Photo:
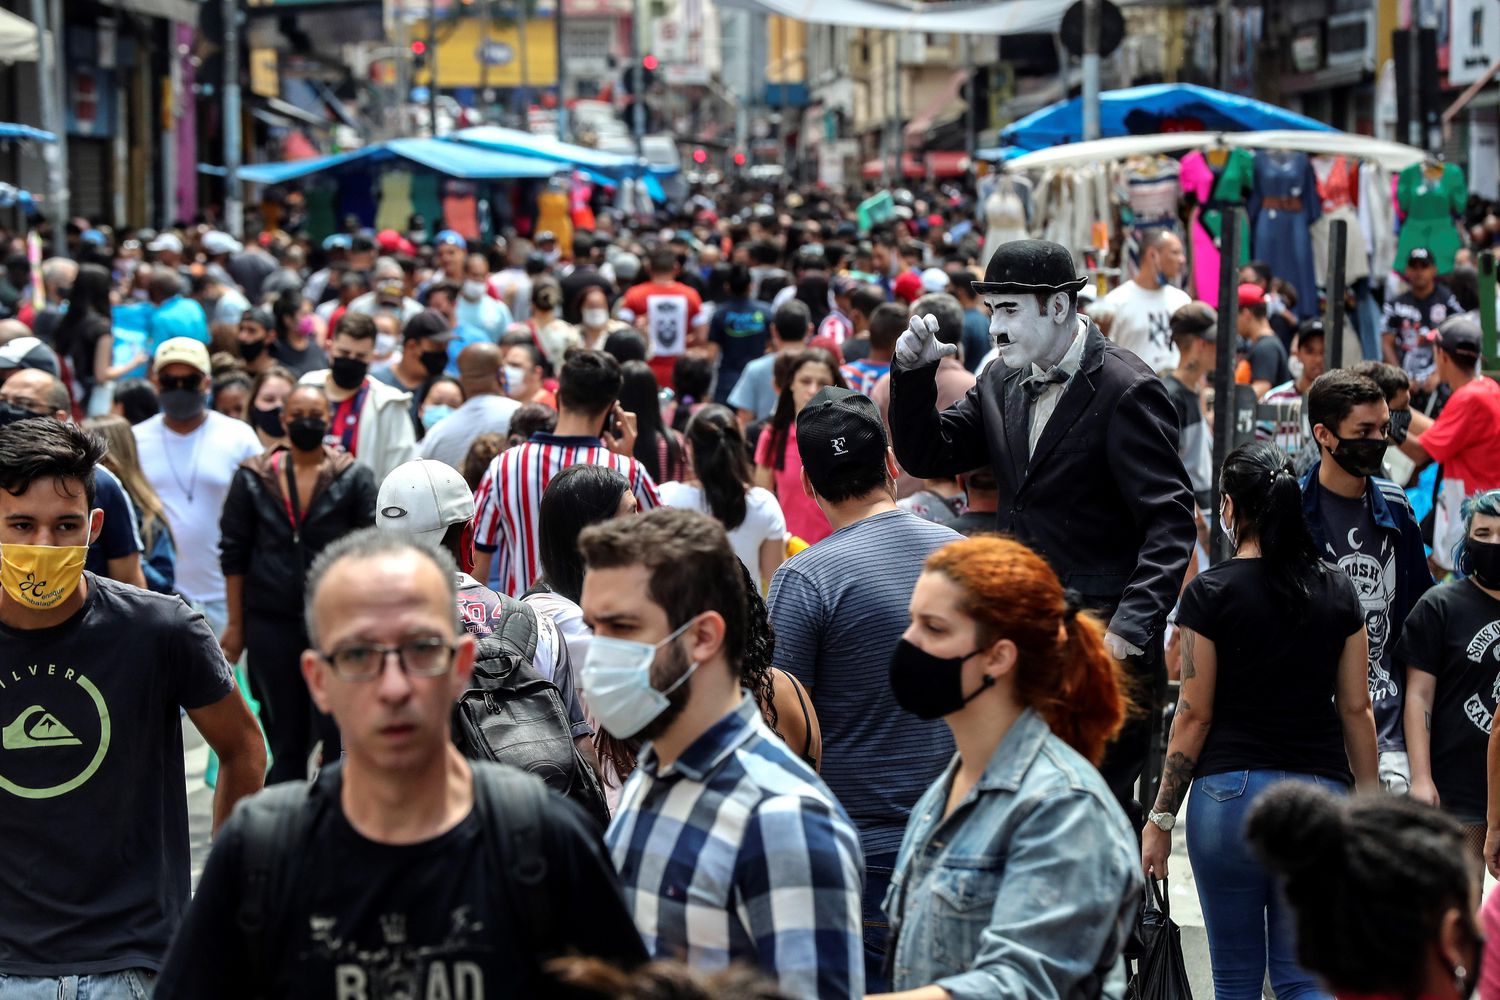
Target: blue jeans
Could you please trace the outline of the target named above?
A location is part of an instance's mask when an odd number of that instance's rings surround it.
[[[1248,770],[1213,775],[1193,781],[1187,815],[1187,846],[1207,930],[1215,1000],[1260,1000],[1268,966],[1271,984],[1278,1000],[1331,997],[1295,959],[1293,917],[1269,873],[1253,855],[1243,837],[1246,818],[1257,797],[1276,783],[1291,780],[1310,782],[1340,793],[1348,791],[1342,784],[1326,778],[1277,770]]]
[[[862,911],[864,953],[865,961],[866,993],[887,992],[889,985],[884,970],[891,926],[881,907],[889,887],[899,851],[891,851],[867,855],[866,861]]]
[[[157,974],[141,969],[134,969],[108,973],[54,978],[13,976],[0,973],[0,1000],[150,1000]]]

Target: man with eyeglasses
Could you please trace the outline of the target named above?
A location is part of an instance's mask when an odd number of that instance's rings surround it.
[[[547,959],[570,951],[632,968],[646,958],[609,861],[578,810],[528,774],[462,758],[450,739],[450,708],[471,679],[476,643],[455,621],[457,567],[446,551],[397,532],[367,528],[324,549],[309,574],[307,624],[313,647],[303,654],[302,670],[316,705],[334,716],[343,734],[345,757],[312,782],[277,785],[236,812],[217,841],[157,984],[157,1000],[397,996],[448,997],[557,996],[564,991],[542,968]]]
[[[162,412],[133,427],[142,470],[162,501],[177,549],[175,587],[206,616],[216,635],[222,633],[227,622],[226,589],[219,558],[221,511],[236,469],[241,462],[262,452],[260,441],[251,425],[207,408],[211,367],[207,347],[192,338],[181,337],[167,340],[155,352],[151,377],[158,390]]]

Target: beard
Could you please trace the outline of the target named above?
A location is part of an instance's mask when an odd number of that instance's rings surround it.
[[[669,704],[657,717],[631,739],[642,743],[653,741],[668,729],[679,717],[690,699],[694,678],[690,677],[667,695]],[[675,641],[667,649],[663,658],[662,673],[652,678],[653,684],[659,691],[675,683],[687,672],[691,665],[686,654]]]

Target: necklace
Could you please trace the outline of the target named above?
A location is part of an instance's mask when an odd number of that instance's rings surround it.
[[[171,453],[169,431],[164,422],[160,426],[163,454],[167,460],[173,479],[190,504],[194,501],[194,489],[198,464],[198,452],[204,435],[199,433],[205,429],[207,421],[192,432],[193,444],[191,455],[188,482],[184,487],[177,464]]]

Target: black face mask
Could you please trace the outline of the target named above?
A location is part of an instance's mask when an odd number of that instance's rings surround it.
[[[165,389],[159,394],[161,412],[168,418],[179,421],[195,420],[207,407],[207,401],[201,391],[192,389]]]
[[[966,696],[962,689],[962,668],[965,661],[983,650],[976,650],[964,657],[942,658],[930,654],[903,638],[897,644],[890,666],[890,682],[895,699],[902,708],[922,719],[933,720],[954,713],[995,683],[994,677],[985,676],[978,689]]]
[[[279,406],[269,409],[260,409],[251,405],[250,410],[250,422],[255,428],[271,438],[281,438],[284,433],[281,420],[283,407]]]
[[[241,341],[238,343],[240,355],[243,360],[250,362],[259,358],[265,352],[267,344],[263,339],[259,341]]]
[[[436,376],[442,373],[448,362],[448,354],[446,350],[436,350],[434,351],[424,351],[419,354],[419,359],[428,376]]]
[[[1389,416],[1389,437],[1391,442],[1398,445],[1406,440],[1412,417],[1411,410],[1391,410]]]
[[[344,357],[335,357],[331,363],[331,376],[335,385],[342,389],[351,390],[358,388],[364,380],[368,372],[369,366],[368,362],[356,358]]]
[[[22,420],[42,416],[10,402],[0,401],[0,428]]]
[[[1464,539],[1464,549],[1469,573],[1480,585],[1493,590],[1500,590],[1500,542],[1483,542],[1470,539]]]
[[[1350,439],[1338,438],[1337,447],[1329,452],[1334,461],[1350,475],[1363,478],[1381,474],[1384,454],[1389,443],[1387,439]]]
[[[288,438],[296,450],[306,452],[320,449],[327,434],[329,425],[326,420],[316,418],[304,417],[289,421],[286,428]]]

